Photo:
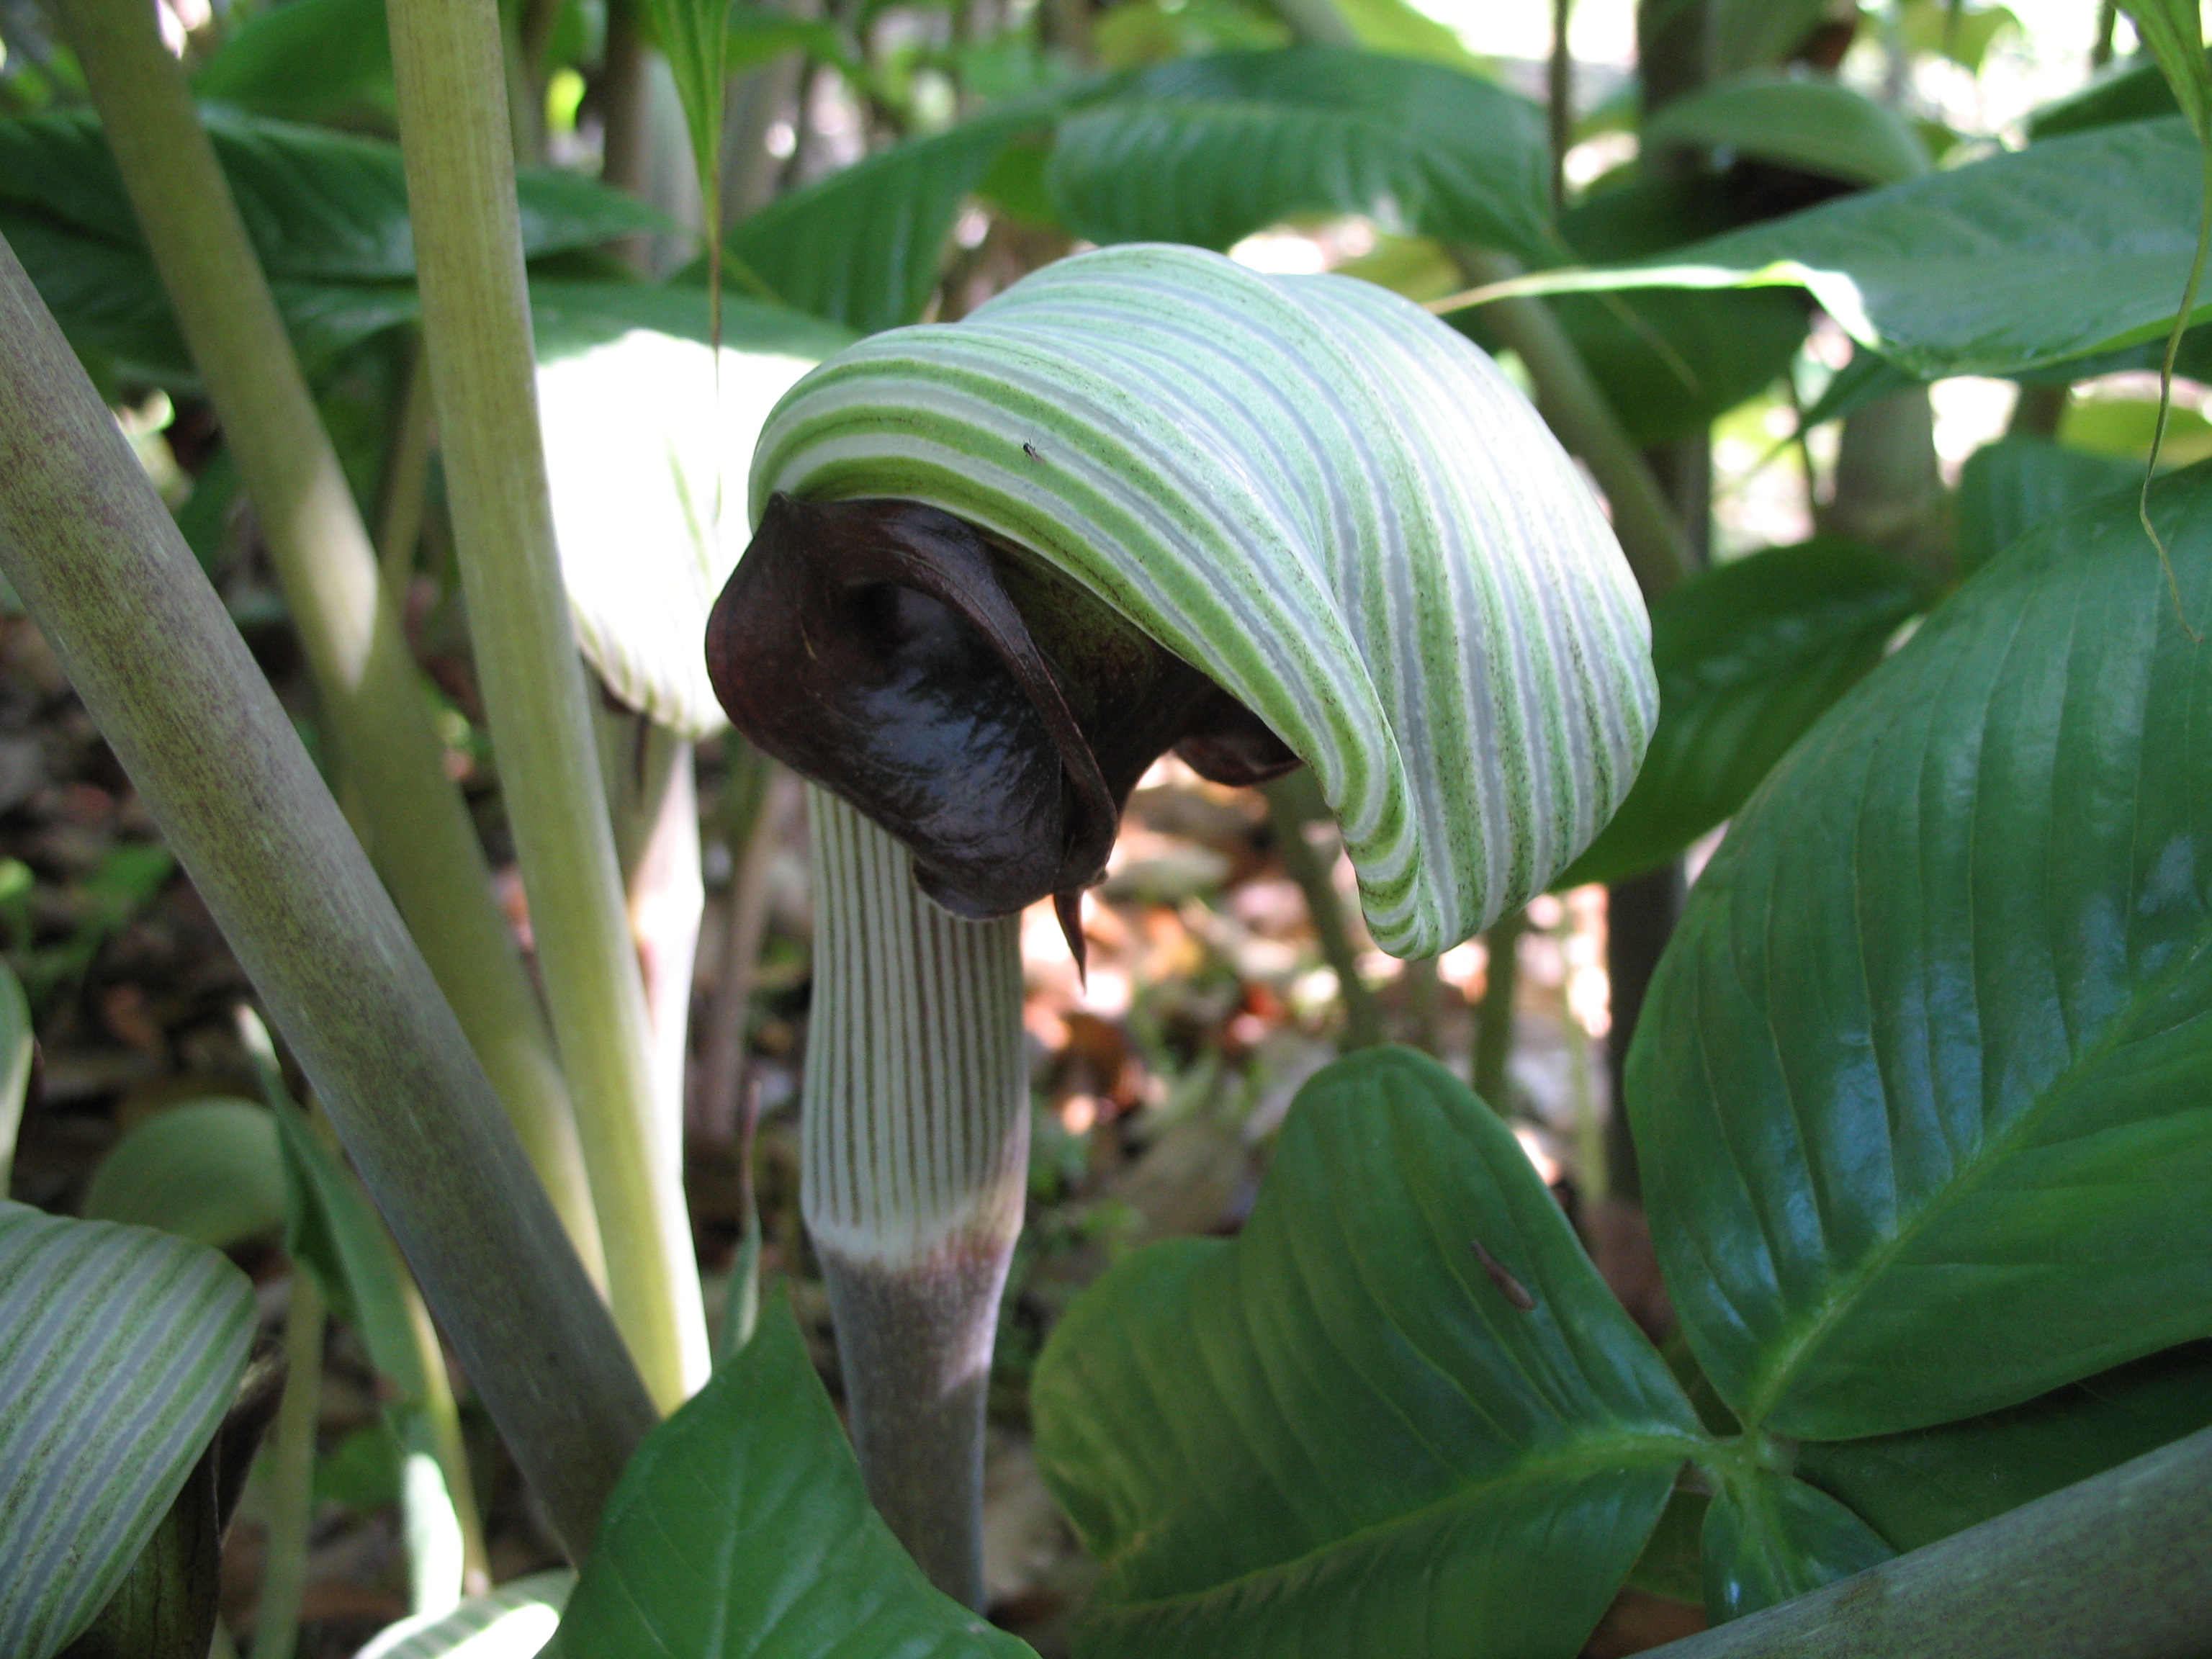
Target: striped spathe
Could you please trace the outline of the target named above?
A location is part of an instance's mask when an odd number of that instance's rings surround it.
[[[1610,817],[1631,784],[1657,710],[1644,608],[1596,500],[1528,402],[1474,345],[1396,295],[1346,277],[1262,276],[1196,249],[1137,244],[1080,255],[1034,273],[957,324],[898,329],[860,342],[800,380],[770,416],[756,453],[750,495],[756,524],[772,492],[825,501],[886,495],[929,503],[998,533],[1075,580],[1237,696],[1312,766],[1340,825],[1376,943],[1402,957],[1436,954],[1540,891]]]

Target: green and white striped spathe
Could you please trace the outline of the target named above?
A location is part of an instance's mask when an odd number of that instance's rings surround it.
[[[1412,957],[1441,951],[1540,891],[1606,822],[1630,787],[1656,711],[1644,608],[1594,496],[1528,403],[1477,348],[1408,302],[1376,287],[1334,276],[1267,277],[1194,249],[1138,244],[1079,256],[1033,274],[957,325],[903,328],[863,340],[799,382],[769,417],[754,459],[750,503],[756,524],[771,491],[824,500],[892,495],[930,503],[1000,533],[1073,577],[1237,696],[1314,767],[1356,865],[1370,931],[1385,950]]]
[[[170,1505],[232,1402],[253,1329],[253,1299],[246,1277],[214,1250],[146,1228],[51,1217],[25,1205],[0,1200],[0,1653],[15,1659],[47,1659],[75,1638],[110,1598]]]

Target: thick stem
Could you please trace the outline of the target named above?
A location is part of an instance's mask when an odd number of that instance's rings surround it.
[[[267,1493],[267,1549],[250,1659],[293,1659],[305,1586],[309,1527],[311,1522],[316,1430],[320,1408],[325,1309],[321,1291],[312,1273],[295,1270],[291,1279],[284,1340],[287,1370],[274,1429]]]
[[[1611,1017],[1607,1038],[1608,1064],[1612,1079],[1611,1112],[1607,1123],[1607,1188],[1611,1196],[1640,1203],[1641,1190],[1636,1150],[1629,1131],[1624,1084],[1627,1057],[1653,975],[1682,908],[1686,886],[1679,861],[1607,888],[1607,957]]]
[[[178,65],[161,43],[153,10],[134,0],[69,0],[63,12],[102,116],[107,137],[191,349],[208,386],[270,547],[324,711],[362,813],[364,838],[589,1270],[600,1273],[598,1232],[568,1092],[544,1018],[492,890],[486,862],[459,792],[444,773],[444,748],[359,514]]]
[[[1849,537],[1888,550],[1941,578],[1948,574],[1947,538],[1943,518],[1946,498],[1938,467],[1929,389],[1917,386],[1865,404],[1847,416],[1842,423],[1832,498],[1819,517],[1822,532]]]
[[[602,182],[642,199],[647,198],[650,176],[651,148],[648,122],[647,51],[638,15],[642,0],[608,0],[599,101],[602,129]],[[644,272],[650,262],[651,238],[641,233],[613,244],[614,252],[633,268]]]
[[[650,1402],[464,1035],[396,910],[235,628],[11,250],[0,240],[0,562],[313,1082],[502,1434],[573,1553],[587,1552],[605,1498],[653,1418]]]
[[[658,1403],[671,1410],[704,1379],[708,1364],[703,1313],[680,1179],[680,1145],[658,1121],[651,1022],[628,921],[580,660],[559,570],[535,405],[528,300],[503,100],[498,11],[492,0],[396,0],[389,9],[405,167],[416,244],[422,302],[452,514],[477,665],[564,1070],[574,1094],[617,1321]]]
[[[1485,318],[1501,342],[1518,354],[1537,390],[1539,407],[1562,444],[1587,464],[1610,508],[1613,527],[1647,601],[1679,581],[1691,567],[1691,556],[1681,523],[1571,341],[1542,301],[1521,295],[1489,300]],[[1461,257],[1472,281],[1486,286],[1510,280],[1520,273],[1510,257],[1487,251],[1469,251]]]
[[[380,492],[375,550],[382,585],[394,615],[404,616],[408,589],[424,523],[427,489],[434,437],[431,393],[425,356],[418,343],[406,371],[398,422],[392,434]]]
[[[808,789],[816,890],[815,980],[802,1115],[802,1206],[830,1286],[854,1435],[872,1499],[937,1587],[972,1607],[982,1601],[981,1520],[983,1414],[1000,1297],[1024,1215],[1030,1109],[1022,1039],[1018,917],[976,923],[953,919],[919,894],[902,846],[836,797]]]
[[[2212,1428],[1822,1589],[1650,1652],[1656,1659],[2195,1659],[2204,1653],[2212,1613]]]
[[[1302,769],[1261,786],[1268,804],[1275,847],[1288,874],[1300,889],[1325,959],[1337,976],[1345,1018],[1344,1048],[1373,1047],[1385,1040],[1380,1004],[1360,973],[1342,901],[1333,879],[1332,860],[1323,859],[1307,838],[1307,825],[1334,822],[1310,769]]]

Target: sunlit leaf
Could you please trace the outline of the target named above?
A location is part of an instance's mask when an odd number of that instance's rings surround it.
[[[1661,1360],[1605,1287],[1507,1126],[1437,1064],[1405,1049],[1378,1049],[1339,1062],[1310,1081],[1293,1104],[1255,1212],[1236,1240],[1184,1239],[1138,1251],[1085,1291],[1051,1338],[1033,1388],[1039,1462],[1085,1544],[1106,1566],[1075,1642],[1079,1655],[1148,1659],[1455,1659],[1575,1655],[1637,1557],[1683,1463],[1704,1445],[1693,1413]]]
[[[0,1652],[26,1659],[51,1659],[94,1617],[138,1559],[230,1405],[253,1329],[253,1300],[246,1278],[212,1250],[149,1229],[52,1218],[20,1203],[0,1203]]]
[[[386,1628],[361,1650],[356,1659],[534,1659],[550,1642],[574,1582],[574,1574],[565,1568],[535,1574],[509,1582],[484,1595],[471,1597],[447,1613],[406,1620]]]
[[[2181,608],[2126,496],[2048,520],[1985,568],[1794,747],[1744,811],[1698,884],[1650,989],[1628,1066],[1629,1102],[1654,1234],[1676,1311],[1706,1376],[1746,1422],[1817,1440],[1903,1431],[2008,1406],[2154,1350],[2212,1333],[2212,1255],[2187,1248],[2212,1200],[2212,749],[2198,713],[2212,693],[2212,659],[2183,626],[2212,607],[2212,470],[2200,465],[2155,484],[2151,507],[2171,552]]]
[[[776,491],[821,501],[884,496],[922,502],[991,531],[1077,584],[1229,692],[1312,766],[1345,833],[1373,935],[1385,950],[1418,956],[1446,948],[1539,890],[1589,840],[1626,792],[1654,711],[1644,607],[1590,492],[1527,403],[1480,353],[1407,302],[1371,285],[1337,277],[1271,278],[1188,248],[1139,247],[1092,252],[1036,272],[958,323],[865,339],[799,384],[770,419],[753,467],[751,510],[757,523]]]
[[[0,963],[0,1194],[5,1194],[9,1178],[16,1139],[36,1048],[29,1006],[21,983],[11,969]]]
[[[2194,253],[2202,171],[2197,141],[2185,121],[2167,119],[2102,128],[1842,199],[1660,256],[1658,261],[1598,271],[1538,273],[1515,284],[1521,292],[1544,293],[1659,287],[1805,286],[1856,340],[1917,375],[2007,374],[2161,336],[2172,322]]]

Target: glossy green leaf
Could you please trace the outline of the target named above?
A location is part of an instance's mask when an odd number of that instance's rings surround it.
[[[865,333],[911,323],[922,315],[936,283],[943,255],[962,204],[981,183],[1008,144],[1048,125],[1055,101],[1041,100],[991,112],[936,136],[905,142],[781,198],[729,229],[725,246],[743,268],[731,274],[733,289],[757,279],[783,303]]]
[[[1642,135],[1644,143],[1714,148],[1741,156],[1775,162],[1863,185],[1892,185],[1928,173],[1931,165],[1925,146],[1911,126],[1896,112],[1833,79],[1759,75],[1733,79],[1675,100],[1646,120]]]
[[[1626,793],[1654,712],[1644,607],[1589,490],[1526,401],[1479,351],[1407,301],[1341,276],[1267,277],[1196,250],[1142,246],[1094,252],[1036,272],[958,323],[865,339],[800,382],[769,420],[753,466],[754,522],[775,491],[825,501],[881,495],[923,501],[994,532],[1075,581],[1237,697],[1313,768],[1355,861],[1370,927],[1382,949],[1415,957],[1447,948],[1541,889],[1593,836]]]
[[[1961,572],[1973,572],[2044,520],[2098,496],[2141,485],[2142,467],[2128,461],[2088,453],[2033,437],[2009,437],[1981,447],[1966,459],[1960,477],[1955,502],[1956,558]]]
[[[688,1659],[1035,1659],[1029,1648],[933,1589],[868,1504],[853,1453],[811,1363],[786,1297],[771,1298],[751,1341],[719,1365],[705,1388],[645,1440],[610,1501],[593,1553],[568,1601],[559,1635],[562,1659],[624,1659],[646,1653]]]
[[[152,1230],[56,1218],[0,1200],[0,1651],[15,1659],[50,1659],[95,1616],[154,1534],[232,1401],[254,1327],[252,1291],[244,1276],[212,1250]]]
[[[138,1124],[116,1144],[93,1174],[82,1206],[85,1218],[156,1228],[218,1249],[278,1229],[285,1221],[285,1179],[276,1123],[267,1110],[243,1100],[210,1099],[173,1106]]]
[[[566,348],[542,358],[536,386],[562,568],[580,646],[617,698],[688,737],[705,737],[726,725],[700,650],[710,608],[745,546],[743,492],[754,447],[769,411],[797,380],[848,336],[793,313],[781,349],[770,343],[775,313],[756,307],[749,320],[731,306],[724,317],[762,342],[753,349],[722,350],[718,380],[714,352],[700,340],[635,327],[587,346],[580,343],[575,310],[567,313]]]
[[[2212,693],[2212,657],[2192,641],[2131,501],[2122,497],[2048,520],[1976,576],[1794,748],[1743,811],[1699,882],[1651,988],[1628,1064],[1629,1104],[1661,1261],[1682,1328],[1708,1377],[1747,1423],[1820,1440],[1901,1431],[1997,1408],[2212,1329],[2212,1255],[2191,1248],[2212,1197],[2212,738],[2198,713]],[[2150,495],[2187,616],[2212,617],[2212,467],[2163,478]]]
[[[1652,607],[1653,657],[1661,687],[1660,717],[1641,770],[1623,806],[1587,851],[1559,879],[1558,885],[1617,881],[1664,864],[1736,811],[1784,754],[1840,696],[1878,663],[1895,630],[1933,599],[1926,580],[1890,556],[1839,538],[1821,538],[1794,547],[1769,550],[1705,571],[1663,595]]]
[[[575,1580],[573,1571],[558,1568],[514,1580],[486,1594],[469,1598],[447,1613],[404,1620],[386,1629],[361,1650],[356,1659],[533,1659],[550,1644]]]
[[[388,113],[393,107],[392,58],[383,0],[285,0],[285,3],[259,8],[225,31],[219,45],[192,75],[195,94],[252,114],[289,120],[309,120],[363,106]]]
[[[0,962],[0,1195],[8,1190],[15,1148],[36,1048],[30,1011],[22,987],[11,969]]]
[[[1532,103],[1490,82],[1435,64],[1336,48],[1297,46],[1278,51],[1231,53],[1171,62],[1137,76],[1110,99],[1063,122],[1047,176],[1063,219],[1080,234],[1103,243],[1158,239],[1222,250],[1249,233],[1298,214],[1365,213],[1388,231],[1502,246],[1550,264],[1560,246],[1549,226],[1547,148],[1542,116]]]
[[[1757,1467],[1730,1471],[1707,1508],[1703,1534],[1705,1601],[1709,1619],[1716,1625],[1784,1601],[1890,1559],[1895,1552],[1838,1500],[1787,1474]]]
[[[1856,339],[1917,375],[2005,374],[2158,337],[2172,324],[2193,254],[2202,171],[2197,142],[2185,121],[2170,119],[2102,128],[1836,201],[1662,255],[1662,262],[1588,272],[1544,272],[1516,283],[1518,292],[1552,293],[1656,287],[1803,286]]]
[[[211,106],[203,118],[252,240],[272,282],[395,282],[412,278],[414,257],[400,155],[395,143],[262,119]],[[0,121],[0,200],[34,209],[61,224],[134,251],[143,245],[120,177],[89,111],[74,111]],[[530,257],[598,244],[662,224],[651,208],[574,173],[533,168],[518,179],[524,246]]]
[[[1078,1633],[1078,1654],[1149,1659],[1447,1659],[1575,1654],[1626,1575],[1665,1505],[1678,1468],[1705,1445],[1693,1413],[1662,1362],[1600,1280],[1558,1206],[1504,1124],[1438,1065],[1408,1050],[1380,1048],[1336,1063],[1299,1091],[1252,1217],[1237,1240],[1178,1240],[1132,1255],[1080,1296],[1049,1341],[1032,1388],[1040,1467],[1104,1573]]]
[[[1899,1550],[1916,1549],[2168,1443],[2212,1423],[2212,1343],[2197,1341],[2139,1360],[2000,1413],[1899,1434],[1837,1443],[1808,1442],[1798,1448],[1797,1473],[1843,1500]]]

